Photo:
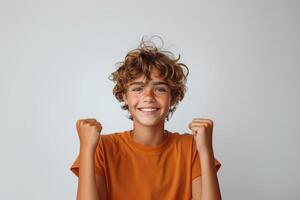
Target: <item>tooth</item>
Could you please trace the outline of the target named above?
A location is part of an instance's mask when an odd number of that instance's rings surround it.
[[[157,110],[158,109],[145,108],[144,108],[140,110],[147,112],[152,112]]]

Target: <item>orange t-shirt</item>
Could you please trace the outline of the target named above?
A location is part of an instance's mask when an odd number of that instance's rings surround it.
[[[145,146],[135,141],[130,134],[130,131],[124,131],[101,136],[95,152],[95,172],[103,175],[106,180],[106,187],[109,200],[131,200],[135,199],[148,200],[190,200],[192,195],[192,180],[201,175],[200,160],[193,135],[186,133],[183,134],[168,132],[168,137],[161,143],[154,147]],[[79,175],[79,154],[71,167],[71,171],[77,176]],[[221,164],[216,158],[215,161],[216,171],[220,168]]]

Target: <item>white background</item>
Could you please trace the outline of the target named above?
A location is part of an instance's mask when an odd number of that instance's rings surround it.
[[[165,48],[182,56],[181,62],[185,63],[190,69],[188,80],[188,92],[171,119],[165,126],[169,131],[188,132],[188,124],[194,117],[209,118],[215,122],[214,133],[214,156],[223,164],[218,174],[223,199],[237,200],[268,199],[300,199],[299,155],[300,83],[300,1],[273,1],[269,0],[237,1],[155,1],[130,0],[126,1],[86,1],[54,0],[50,1],[26,0],[0,0],[0,126],[1,130],[0,149],[1,162],[0,179],[0,198],[6,200],[25,199],[32,200],[75,199],[77,187],[77,178],[69,169],[79,150],[79,143],[75,126],[76,120],[82,118],[95,118],[103,124],[103,134],[131,129],[131,121],[126,118],[126,113],[112,94],[113,83],[107,77],[116,69],[115,64],[123,59],[126,53],[137,46],[143,36],[160,35],[165,43]]]

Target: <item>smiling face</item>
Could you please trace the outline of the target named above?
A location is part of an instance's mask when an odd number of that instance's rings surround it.
[[[128,83],[126,92],[123,96],[124,103],[128,106],[129,111],[133,118],[134,123],[138,123],[143,126],[155,126],[164,122],[165,119],[168,114],[171,101],[171,94],[170,89],[166,81],[165,81],[159,76],[160,74],[158,70],[154,68],[151,73],[151,80],[146,80],[146,77],[143,75],[139,77]]]

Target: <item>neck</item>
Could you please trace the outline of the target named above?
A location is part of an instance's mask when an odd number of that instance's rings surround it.
[[[135,141],[146,146],[155,146],[163,142],[166,136],[164,128],[164,123],[161,124],[156,126],[141,126],[140,124],[134,123],[133,128],[132,136]]]

